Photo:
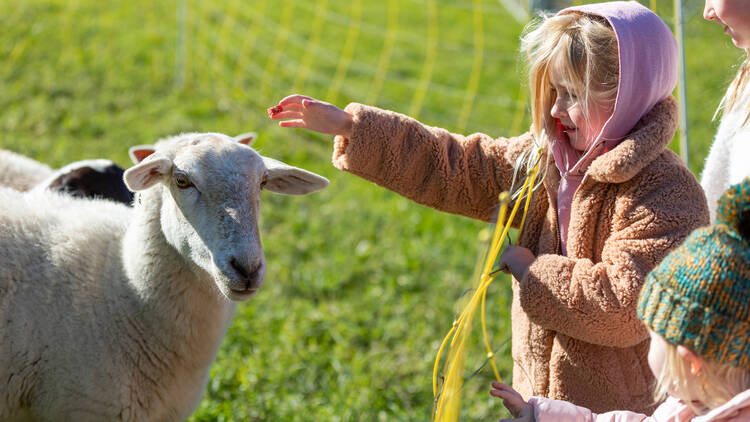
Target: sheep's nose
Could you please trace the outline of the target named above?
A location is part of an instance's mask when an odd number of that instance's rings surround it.
[[[230,265],[245,284],[244,288],[248,290],[258,288],[262,281],[260,278],[260,273],[262,266],[262,262],[257,262],[250,265],[244,264],[234,257],[230,257]]]

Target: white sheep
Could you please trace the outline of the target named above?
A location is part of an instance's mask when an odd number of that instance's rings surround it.
[[[236,302],[250,298],[263,283],[266,267],[257,225],[261,189],[288,194],[305,194],[324,188],[329,182],[323,177],[259,155],[254,150],[221,134],[183,134],[133,152],[140,162],[125,172],[124,180],[137,197],[133,208],[115,202],[83,200],[47,191],[23,193],[0,187],[0,420],[99,421],[166,421],[186,419],[196,407],[205,389],[209,368],[233,314]]]
[[[0,186],[5,186],[13,188],[20,191],[28,191],[51,175],[53,171],[49,166],[27,157],[7,150],[0,150]]]

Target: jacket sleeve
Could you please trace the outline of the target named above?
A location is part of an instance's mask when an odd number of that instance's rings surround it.
[[[637,317],[636,310],[640,290],[647,274],[675,247],[681,243],[693,229],[708,224],[708,211],[702,190],[689,170],[670,167],[665,171],[648,173],[624,185],[612,185],[616,190],[610,231],[603,243],[600,261],[547,254],[538,256],[519,282],[519,297],[521,306],[531,320],[540,326],[589,343],[610,347],[629,347],[640,343],[648,337],[646,329]],[[578,228],[594,231],[595,227]]]
[[[569,402],[538,397],[532,397],[528,402],[534,407],[535,422],[652,422],[654,419],[646,415],[628,411],[613,411],[598,415],[583,407],[575,405]]]
[[[715,221],[717,209],[717,201],[724,192],[730,186],[729,179],[729,175],[730,139],[720,131],[709,151],[701,177],[701,184],[707,197],[711,222]]]
[[[513,158],[531,145],[531,135],[508,139],[504,138],[494,139],[484,134],[458,135],[439,128],[426,126],[405,115],[352,102],[345,109],[354,116],[351,138],[336,136],[332,161],[337,168],[350,172],[400,194],[416,202],[444,211],[487,221],[496,217],[499,193],[510,188],[513,177]]]

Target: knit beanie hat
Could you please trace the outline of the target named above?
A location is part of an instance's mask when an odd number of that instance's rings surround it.
[[[647,277],[640,295],[637,312],[640,319],[653,331],[659,334],[672,344],[686,346],[704,359],[744,369],[750,370],[750,177],[741,183],[733,186],[720,198],[716,225],[697,229],[688,236],[684,243],[671,252]]]

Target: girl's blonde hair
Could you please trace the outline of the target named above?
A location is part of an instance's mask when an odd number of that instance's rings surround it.
[[[538,140],[544,140],[544,134],[555,133],[554,119],[549,115],[556,97],[550,82],[549,73],[551,65],[555,63],[562,72],[561,79],[570,84],[571,93],[577,97],[584,116],[589,117],[589,109],[592,104],[613,105],[617,95],[619,72],[619,60],[617,39],[614,31],[605,18],[578,13],[569,13],[561,15],[550,16],[542,15],[541,19],[531,23],[526,29],[521,41],[521,48],[528,58],[529,66],[529,81],[531,98],[532,133]]]
[[[677,345],[667,342],[663,369],[657,377],[657,385],[655,393],[655,400],[660,401],[670,394],[682,399],[696,415],[701,415],[728,402],[733,397],[750,388],[750,371],[717,362],[706,360],[697,375],[700,385],[691,393],[685,381],[690,375],[690,369],[684,360],[679,354]]]
[[[745,49],[746,57],[738,72],[728,88],[718,107],[714,118],[716,118],[720,113],[732,111],[739,103],[750,78],[750,49]],[[750,120],[750,103],[748,103],[745,108],[745,113],[746,115],[742,125],[747,125]]]

